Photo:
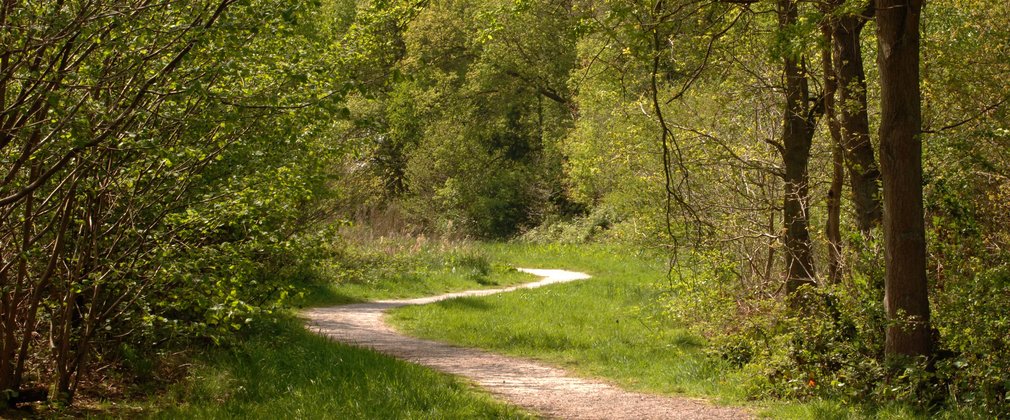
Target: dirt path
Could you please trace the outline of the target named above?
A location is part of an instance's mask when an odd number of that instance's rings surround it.
[[[303,314],[308,318],[310,329],[339,341],[373,349],[412,362],[422,364],[447,373],[463,376],[507,401],[526,408],[545,417],[571,419],[737,419],[750,417],[749,413],[737,409],[714,406],[702,400],[673,397],[664,397],[625,391],[604,382],[576,377],[560,369],[527,360],[405,336],[395,331],[382,320],[384,311],[400,306],[423,304],[464,296],[482,296],[525,288],[532,288],[589,278],[586,274],[560,270],[519,269],[544,278],[540,281],[505,288],[470,291],[416,299],[381,301],[307,310]]]

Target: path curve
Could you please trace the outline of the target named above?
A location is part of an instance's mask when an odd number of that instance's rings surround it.
[[[303,312],[311,330],[341,342],[368,348],[448,373],[465,377],[505,400],[546,417],[569,419],[731,419],[750,418],[749,413],[733,408],[715,406],[703,400],[678,397],[665,397],[626,391],[601,381],[576,377],[560,369],[537,362],[405,336],[395,331],[382,320],[385,311],[400,306],[424,304],[460,297],[483,296],[526,288],[532,288],[590,278],[587,274],[562,270],[518,269],[542,277],[540,281],[498,289],[475,290],[415,299],[389,300],[312,309]]]

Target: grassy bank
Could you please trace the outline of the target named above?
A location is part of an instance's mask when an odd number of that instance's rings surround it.
[[[367,350],[336,343],[306,331],[299,320],[289,318],[260,328],[233,348],[214,350],[199,359],[189,380],[174,387],[158,404],[162,409],[151,413],[150,417],[162,419],[345,418],[525,418],[522,412],[494,400],[488,395],[455,378]]]
[[[926,415],[904,406],[847,406],[834,401],[749,401],[746,388],[748,380],[739,370],[706,354],[707,342],[657,313],[657,299],[666,281],[665,261],[628,247],[596,245],[487,244],[482,248],[492,259],[530,268],[560,268],[587,272],[593,276],[591,280],[479,298],[465,298],[428,305],[399,308],[392,312],[390,321],[400,329],[416,336],[541,360],[565,367],[585,376],[606,378],[626,388],[650,393],[700,396],[721,403],[752,406],[761,416],[788,419],[959,418],[959,413],[951,411]]]
[[[103,407],[98,412],[107,417],[176,419],[321,418],[527,418],[523,411],[495,400],[486,393],[459,379],[367,350],[337,343],[308,332],[292,312],[259,323],[231,345],[188,349],[195,354],[187,378],[147,401],[138,402]],[[517,272],[506,265],[494,263],[487,250],[468,244],[433,243],[401,239],[346,246],[332,259],[296,282],[303,292],[296,302],[300,307],[323,306],[379,299],[425,296],[460,290],[500,287],[533,280],[533,276]]]
[[[492,253],[492,249],[477,243],[464,242],[460,243],[401,238],[384,238],[370,242],[344,245],[333,258],[317,268],[317,272],[299,282],[298,286],[306,292],[296,302],[301,307],[315,307],[375,300],[429,296],[455,291],[501,287],[535,280],[534,276],[518,272]]]
[[[608,378],[627,388],[646,392],[714,396],[724,400],[740,400],[739,388],[721,364],[703,355],[703,341],[684,330],[664,323],[652,310],[659,284],[665,276],[664,261],[624,248],[596,246],[487,245],[487,252],[497,258],[519,266],[535,268],[561,268],[584,271],[594,276],[592,280],[480,298],[469,298],[422,306],[401,308],[392,312],[391,321],[400,329],[419,336],[521,356],[545,360],[574,370],[584,375]]]
[[[466,298],[395,310],[389,319],[401,329],[416,335],[546,361],[589,377],[604,378],[628,389],[651,393],[701,396],[723,403],[756,405],[746,400],[745,378],[734,368],[706,354],[706,342],[660,314],[657,303],[666,281],[665,260],[629,247],[597,245],[470,244],[449,245],[397,241],[351,250],[315,276],[302,302],[316,306],[367,300],[428,295],[457,290],[498,287],[534,279],[509,267],[556,268],[583,271],[595,276],[590,280],[479,298]],[[261,323],[234,346],[209,348],[196,359],[187,380],[172,387],[169,392],[148,403],[147,416],[158,418],[515,418],[525,414],[454,378],[368,351],[332,342],[307,332],[298,320],[287,315],[272,323]],[[852,408],[830,401],[757,403],[760,414],[775,418],[915,418],[914,412],[900,407]]]

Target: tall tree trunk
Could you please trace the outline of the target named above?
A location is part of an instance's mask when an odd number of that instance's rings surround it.
[[[808,165],[813,132],[809,114],[810,97],[806,76],[798,55],[787,52],[784,58],[785,94],[786,98],[782,143],[785,168],[784,191],[784,224],[786,228],[785,242],[787,275],[786,282],[786,292],[791,297],[802,284],[814,284],[814,264],[808,228],[809,193],[808,186]],[[797,4],[792,0],[778,0],[779,29],[785,31],[797,22]]]
[[[835,284],[839,283],[841,278],[842,258],[842,242],[840,229],[841,197],[844,174],[844,163],[840,122],[837,117],[835,102],[835,96],[838,84],[834,69],[831,44],[833,39],[832,26],[834,22],[829,16],[821,25],[822,36],[825,42],[822,51],[822,68],[824,76],[824,84],[823,101],[825,115],[831,137],[832,151],[832,178],[827,199],[827,217],[826,234],[829,246],[828,255],[828,278],[830,283]]]
[[[883,218],[885,253],[885,303],[889,325],[886,332],[885,355],[890,358],[897,356],[919,356],[931,354],[930,327],[930,315],[926,274],[926,250],[923,205],[922,182],[921,96],[919,84],[919,22],[923,0],[876,0],[878,51],[878,62],[881,84],[881,122],[880,129],[884,211]]]
[[[874,155],[873,146],[870,139],[867,111],[866,84],[860,41],[862,30],[872,10],[868,8],[864,15],[854,14],[846,14],[832,18],[832,33],[833,58],[838,86],[841,122],[846,165],[848,170],[858,229],[865,235],[875,226],[879,225],[881,220],[880,188],[878,184],[880,174]],[[836,0],[832,7],[838,7],[842,2]]]
[[[0,316],[0,394],[0,402],[6,407],[9,403],[6,391],[13,390],[18,387],[14,380],[14,374],[16,363],[15,358],[15,350],[17,330],[14,317],[17,308],[13,293],[5,292],[0,294],[0,308],[3,312]],[[0,271],[0,284],[6,287],[11,278],[5,273]],[[0,264],[5,263],[1,259]]]
[[[33,236],[35,193],[27,195],[23,203],[23,215],[21,223],[21,235],[18,252],[14,256],[17,260],[17,269],[12,284],[7,283],[9,278],[6,273],[0,273],[0,284],[3,288],[3,302],[0,306],[3,311],[3,320],[0,324],[0,333],[2,337],[0,344],[0,391],[20,391],[21,383],[17,368],[22,361],[17,358],[17,350],[19,345],[17,337],[24,332],[24,326],[20,326],[20,318],[25,315],[25,296],[31,288],[29,275],[28,258]],[[29,176],[29,182],[34,181],[38,175],[37,166],[32,166]],[[4,394],[5,404],[10,405],[9,395]],[[4,265],[1,260],[0,265]]]

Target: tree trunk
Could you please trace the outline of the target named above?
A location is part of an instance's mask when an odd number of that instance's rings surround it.
[[[860,44],[860,35],[868,17],[853,14],[835,17],[832,21],[832,33],[833,57],[838,86],[841,122],[846,165],[848,170],[858,229],[865,235],[875,226],[879,225],[882,217],[878,182],[880,174],[874,155],[873,146],[870,139],[867,106],[865,73]]]
[[[13,293],[5,292],[0,294],[0,308],[4,312],[0,316],[0,394],[0,404],[10,405],[5,391],[14,390],[18,385],[14,383],[15,359],[14,361],[17,329],[14,318],[16,311]],[[6,273],[0,272],[0,285],[6,286],[10,280]],[[0,264],[4,264],[1,259]]]
[[[786,282],[786,292],[791,297],[802,284],[814,284],[814,267],[808,228],[809,195],[808,188],[808,165],[813,132],[809,115],[809,91],[806,77],[799,58],[794,54],[787,52],[784,58],[784,66],[786,103],[782,143],[785,168],[784,191],[784,224],[786,228],[785,242],[787,275]],[[784,31],[796,23],[798,14],[796,3],[792,0],[778,0],[779,29]]]
[[[881,84],[881,122],[880,129],[884,211],[883,218],[885,253],[885,303],[889,325],[886,332],[885,354],[889,358],[896,356],[928,356],[931,352],[930,329],[930,315],[926,274],[926,255],[922,185],[921,95],[919,84],[919,24],[922,0],[876,0],[878,51],[878,62]]]
[[[832,178],[827,199],[827,217],[826,234],[829,246],[828,255],[828,279],[831,284],[838,284],[841,279],[842,257],[842,242],[840,228],[841,198],[844,174],[844,164],[841,129],[837,116],[835,104],[835,95],[837,91],[838,83],[835,75],[831,49],[830,45],[833,41],[832,26],[834,22],[827,20],[821,24],[822,35],[825,42],[822,51],[822,68],[824,76],[824,85],[823,102],[826,119],[831,137],[832,151]]]

